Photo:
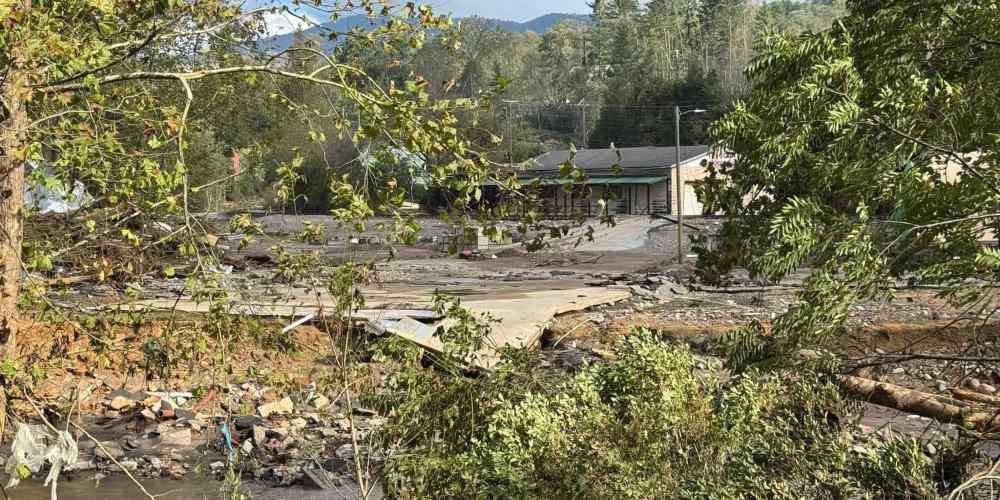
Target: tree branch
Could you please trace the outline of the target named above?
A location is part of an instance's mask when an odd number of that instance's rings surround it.
[[[202,29],[183,32],[160,34],[149,39],[149,41],[156,41],[188,37],[214,33],[219,31],[229,25],[251,16],[273,10],[272,6],[252,10],[241,14],[212,26]],[[138,44],[149,43],[144,39],[136,39],[107,46],[109,50],[117,50]],[[162,26],[165,28],[175,24],[180,19],[176,19]],[[162,29],[158,32],[162,33]]]
[[[338,64],[333,66],[325,66],[308,74],[292,72],[264,65],[236,66],[187,72],[164,72],[142,71],[110,75],[99,78],[93,85],[99,86],[138,80],[172,80],[188,82],[214,76],[245,73],[261,73],[312,82],[316,84],[330,86],[349,91],[354,91],[349,86],[341,82],[321,78],[317,77],[321,70],[332,69],[338,69],[356,71],[356,68]],[[49,93],[86,90],[91,86],[83,83],[69,83],[58,85],[52,85],[36,88],[36,92]],[[359,92],[358,95],[374,103],[385,103],[372,96]]]
[[[989,213],[942,221],[922,225],[918,225],[901,221],[885,221],[883,222],[895,224],[906,225],[912,226],[904,231],[891,242],[880,252],[880,256],[883,255],[905,237],[911,233],[924,230],[948,225],[987,219],[996,219],[1000,218],[1000,213]]]
[[[873,123],[877,126],[882,127],[903,138],[910,141],[932,150],[940,152],[955,159],[975,177],[996,194],[1000,196],[1000,189],[986,178],[980,171],[954,150],[933,144],[919,138],[896,129],[890,125],[877,118],[872,118]]]

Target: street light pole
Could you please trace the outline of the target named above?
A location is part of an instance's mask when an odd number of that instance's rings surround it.
[[[686,111],[682,113],[679,106],[675,106],[675,167],[676,183],[677,227],[677,253],[678,263],[682,265],[684,261],[683,238],[683,184],[681,166],[680,141],[680,119],[682,115],[689,113],[704,113],[706,110],[698,108]]]
[[[514,146],[513,141],[513,132],[511,120],[511,107],[514,102],[509,100],[502,101],[506,104],[506,114],[508,146],[508,161],[510,166],[512,166],[513,150]]]
[[[677,215],[676,213],[677,223],[677,256],[679,264],[683,264],[684,255],[683,246],[683,214],[682,195],[683,189],[681,173],[680,148],[680,118],[681,114],[679,106],[675,106],[675,165],[676,187]]]

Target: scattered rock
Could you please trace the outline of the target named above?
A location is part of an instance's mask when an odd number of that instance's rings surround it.
[[[169,446],[191,446],[192,442],[192,432],[190,428],[184,428],[180,429],[176,429],[166,433],[161,434],[161,444]]]
[[[122,458],[125,454],[123,447],[114,441],[105,441],[100,444],[104,447],[96,447],[96,456],[101,458],[110,460],[111,459],[117,460]]]
[[[335,455],[340,459],[344,461],[349,461],[353,459],[354,455],[354,448],[352,444],[348,443],[340,446],[335,450]]]
[[[321,410],[326,407],[330,405],[330,400],[326,397],[322,395],[317,395],[312,402],[313,407],[317,409],[317,410]]]
[[[93,470],[97,468],[96,463],[92,460],[79,460],[70,467],[72,470],[79,471]]]
[[[124,409],[129,408],[134,405],[135,401],[123,396],[117,396],[110,400],[109,406],[114,410],[120,411]]]
[[[253,426],[253,439],[255,443],[259,446],[263,446],[266,442],[266,438],[268,429],[262,426]]]
[[[263,425],[266,421],[260,417],[251,415],[249,416],[236,416],[234,419],[235,427],[239,430],[248,430],[252,429],[256,425]]]
[[[193,411],[181,409],[174,410],[175,415],[178,420],[190,420],[196,423],[197,414]],[[198,427],[200,428],[200,423],[198,423]],[[195,423],[192,423],[193,428]]]
[[[333,490],[337,489],[343,485],[343,481],[335,475],[321,468],[303,468],[304,478],[304,486],[308,488],[327,490]]]
[[[107,395],[108,399],[113,399],[117,397],[123,397],[132,401],[141,401],[148,397],[148,394],[143,392],[133,392],[126,390],[122,389],[118,389]]]
[[[124,440],[124,446],[129,449],[132,450],[139,448],[140,446],[139,442],[135,438],[131,437],[126,437]]]
[[[262,417],[267,418],[275,414],[286,414],[291,413],[294,409],[294,405],[290,398],[286,397],[278,401],[265,404],[258,407],[258,412]]]

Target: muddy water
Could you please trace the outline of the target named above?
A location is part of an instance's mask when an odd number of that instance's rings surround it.
[[[58,500],[149,500],[127,477],[115,475],[97,482],[85,479],[78,479],[70,481],[60,480],[58,491]],[[181,480],[159,479],[141,479],[143,486],[159,500],[214,500],[223,498],[220,492],[222,482],[192,477]],[[250,500],[318,500],[351,499],[357,498],[357,490],[346,485],[338,490],[305,489],[300,487],[276,488],[250,483],[242,488]],[[15,488],[6,490],[10,500],[50,500],[50,489],[42,485],[42,481],[23,481]],[[374,495],[369,498],[380,498],[382,495]]]

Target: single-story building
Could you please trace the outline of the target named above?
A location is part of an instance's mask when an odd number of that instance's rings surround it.
[[[560,178],[560,168],[572,157],[569,150],[551,151],[532,159],[517,173],[519,182],[526,186],[539,181],[542,199],[546,201],[550,211],[559,214],[581,213],[596,215],[600,213],[599,200],[605,200],[611,214],[677,214],[677,198],[673,195],[679,174],[684,187],[682,199],[684,215],[703,215],[703,208],[694,191],[693,182],[705,177],[706,171],[702,162],[721,160],[708,145],[680,146],[680,169],[676,164],[676,151],[674,147],[637,147],[610,149],[586,149],[577,151],[573,163],[587,174],[587,195],[568,193],[563,187],[571,181]]]

